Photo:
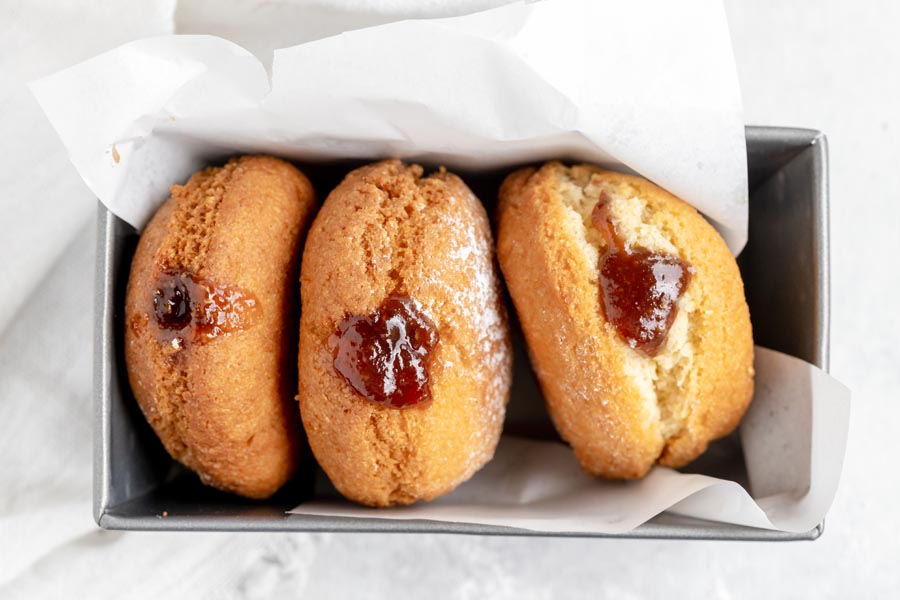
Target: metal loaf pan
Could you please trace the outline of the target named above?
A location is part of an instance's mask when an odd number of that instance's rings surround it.
[[[489,534],[494,535],[572,536],[568,532],[540,533],[486,525],[289,515],[285,512],[308,498],[335,494],[322,472],[306,472],[265,503],[245,500],[206,488],[169,458],[138,410],[128,384],[124,366],[122,316],[128,268],[138,238],[134,229],[99,205],[96,283],[94,380],[95,412],[94,514],[99,526],[109,529],[144,530],[315,531]],[[799,357],[828,370],[829,291],[827,150],[824,135],[814,130],[749,126],[746,131],[750,189],[749,243],[739,258],[752,316],[756,343]],[[801,534],[784,533],[696,520],[663,513],[637,529],[615,537],[641,538],[756,540],[812,540],[821,534],[823,525]],[[516,359],[514,382],[506,430],[521,435],[555,437],[527,359],[518,325],[511,310]],[[746,483],[746,475],[737,435],[717,442],[690,469]],[[465,177],[490,210],[504,172]],[[338,170],[319,178],[319,192],[327,192]]]

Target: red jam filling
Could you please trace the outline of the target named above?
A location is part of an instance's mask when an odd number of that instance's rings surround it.
[[[607,242],[607,251],[600,259],[600,288],[601,304],[607,321],[613,325],[617,332],[631,346],[647,356],[655,356],[662,346],[677,315],[677,303],[690,282],[692,269],[688,263],[674,256],[629,248],[620,237],[609,213],[610,197],[603,192],[592,214],[592,223],[604,236]]]
[[[334,368],[358,395],[373,403],[394,408],[408,408],[429,402],[431,398],[429,383],[429,358],[439,340],[438,330],[414,299],[404,296],[389,296],[376,311],[367,315],[352,315],[343,320],[329,340]]]
[[[259,309],[258,301],[249,293],[235,286],[226,285],[207,279],[199,278],[195,274],[177,269],[166,269],[159,274],[152,299],[151,314],[158,339],[179,349],[183,343],[204,343],[217,337],[245,329],[251,325],[256,317]]]

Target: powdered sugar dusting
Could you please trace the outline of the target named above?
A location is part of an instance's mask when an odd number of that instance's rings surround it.
[[[494,250],[486,215],[478,199],[471,195],[453,200],[465,205],[439,212],[439,227],[448,233],[446,239],[447,248],[440,274],[428,274],[425,284],[435,290],[426,297],[447,299],[434,311],[441,316],[442,340],[447,332],[466,343],[456,343],[457,360],[444,361],[443,368],[454,370],[455,376],[470,379],[467,389],[472,392],[453,401],[472,403],[471,409],[482,413],[483,426],[476,428],[473,434],[478,437],[467,444],[469,454],[463,479],[467,478],[492,457],[503,424],[506,400],[511,379],[511,354],[505,311],[502,301],[498,277],[493,259]]]

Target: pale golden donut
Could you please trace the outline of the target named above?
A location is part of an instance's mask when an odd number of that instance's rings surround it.
[[[733,431],[749,404],[753,389],[753,345],[749,313],[738,267],[721,237],[694,208],[644,179],[581,164],[568,168],[555,161],[539,167],[520,170],[507,177],[500,192],[498,242],[499,262],[523,328],[548,409],[561,436],[571,444],[583,468],[591,474],[613,478],[643,477],[655,462],[676,468],[685,465],[705,451],[709,442]],[[626,337],[606,316],[610,310],[601,296],[601,261],[611,246],[603,231],[613,231],[623,248],[686,262],[692,272],[679,300],[673,324],[655,354],[644,352],[640,336]],[[601,227],[593,219],[606,219]]]

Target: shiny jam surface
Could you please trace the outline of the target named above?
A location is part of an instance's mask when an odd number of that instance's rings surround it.
[[[617,232],[609,213],[609,198],[604,192],[592,213],[592,222],[607,240],[608,250],[600,259],[600,290],[601,302],[607,321],[613,325],[618,333],[631,346],[647,356],[657,355],[677,315],[677,303],[690,281],[692,269],[688,263],[674,256],[656,253],[645,250],[634,250],[626,246]]]
[[[439,340],[438,332],[433,322],[422,310],[418,302],[409,297],[392,295],[387,298],[376,311],[367,315],[350,315],[343,320],[329,340],[334,368],[358,395],[374,403],[394,408],[406,408],[429,402],[431,398],[429,383],[429,358]]]
[[[172,344],[175,349],[180,349],[183,343],[205,343],[217,337],[242,330],[252,325],[259,309],[258,301],[249,293],[239,288],[200,278],[192,273],[175,269],[168,269],[161,272],[157,280],[152,299],[151,315],[158,338],[163,342]]]

